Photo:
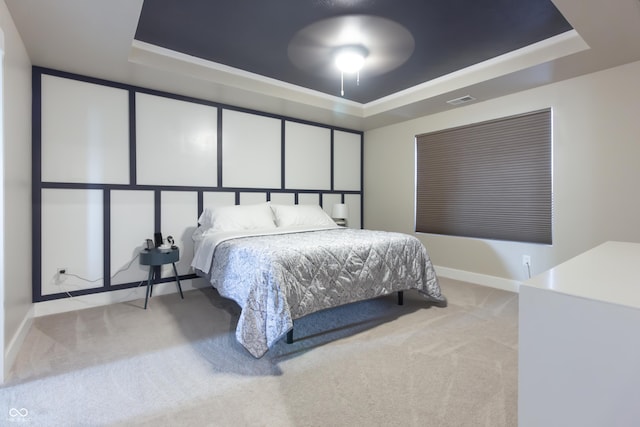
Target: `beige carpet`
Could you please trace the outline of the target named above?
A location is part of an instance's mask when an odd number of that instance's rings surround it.
[[[416,292],[405,293],[405,306],[397,306],[393,296],[332,309],[297,320],[294,344],[278,343],[261,359],[253,359],[235,340],[234,331],[238,313],[237,305],[218,296],[213,289],[189,291],[181,301],[177,295],[154,296],[145,312],[142,300],[35,319],[8,381],[0,390],[0,425],[18,421],[40,426],[108,425],[313,426],[517,426],[517,358],[518,302],[516,294],[441,278],[441,286],[450,303],[447,308],[427,307]]]

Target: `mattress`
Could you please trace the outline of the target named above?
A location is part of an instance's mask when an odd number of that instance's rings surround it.
[[[441,293],[436,274],[425,247],[416,237],[401,233],[341,228],[319,230],[272,232],[255,235],[203,236],[196,246],[193,267],[199,275],[206,277],[222,296],[234,300],[242,308],[235,335],[237,339],[254,357],[262,357],[271,346],[292,328],[295,319],[320,310],[414,288],[429,302],[446,306],[446,299]]]

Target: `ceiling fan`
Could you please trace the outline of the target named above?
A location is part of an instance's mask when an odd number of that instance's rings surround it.
[[[322,76],[341,75],[341,93],[344,97],[344,74],[356,74],[359,83],[360,74],[371,76],[383,74],[400,66],[409,59],[414,50],[415,42],[410,32],[400,24],[388,19],[371,15],[346,15],[321,20],[299,30],[291,40],[288,46],[288,56],[292,63],[301,70]]]

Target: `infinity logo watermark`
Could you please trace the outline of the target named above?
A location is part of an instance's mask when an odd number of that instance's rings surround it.
[[[9,411],[9,417],[10,415],[12,421],[17,420],[22,420],[24,419],[29,415],[29,411],[25,408],[19,408],[21,409],[15,408],[10,408]]]

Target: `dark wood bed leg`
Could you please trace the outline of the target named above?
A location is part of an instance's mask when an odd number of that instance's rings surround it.
[[[287,332],[286,341],[287,344],[292,344],[293,342],[293,328]]]
[[[398,291],[398,305],[403,305],[403,291]]]

